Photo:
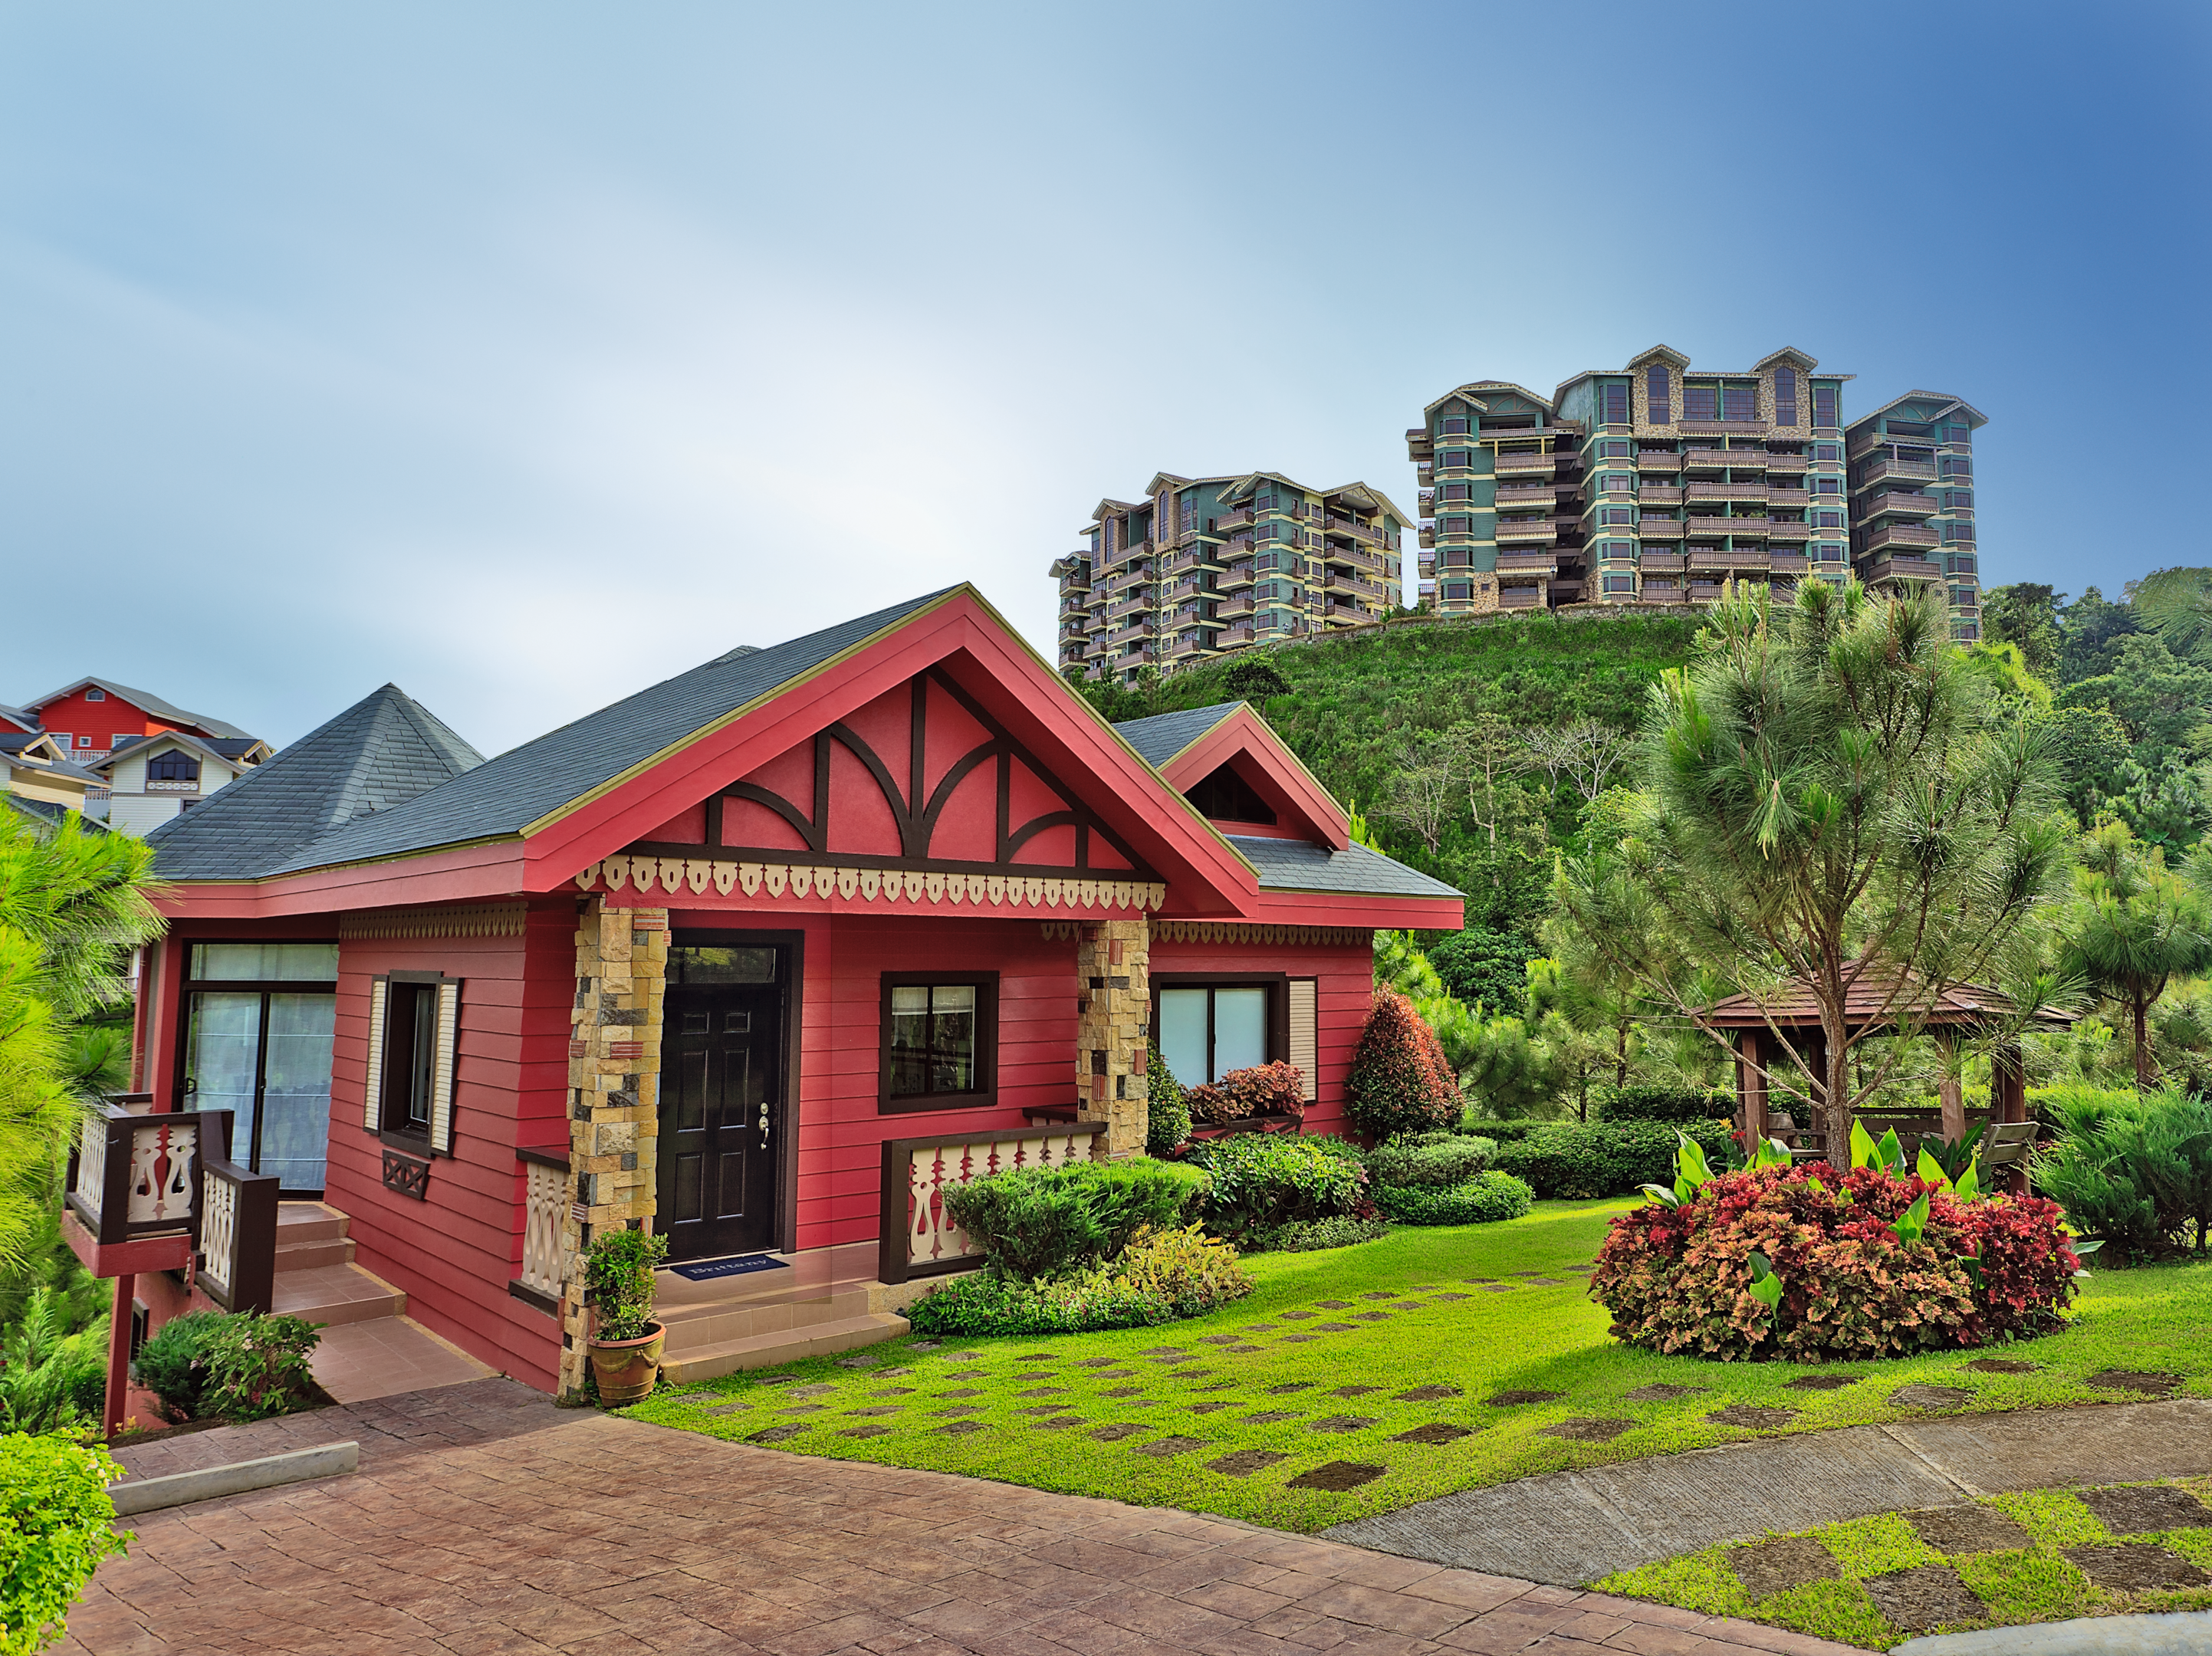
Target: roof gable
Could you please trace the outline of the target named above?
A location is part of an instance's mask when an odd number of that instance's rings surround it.
[[[153,695],[95,675],[82,678],[25,705],[26,710],[34,714],[48,705],[89,688],[96,688],[146,714],[167,723],[191,726],[211,736],[235,738],[245,738],[248,733],[222,722],[185,711]]]
[[[1662,361],[1677,368],[1687,368],[1691,360],[1688,356],[1663,343],[1659,343],[1629,359],[1626,367],[1632,369],[1655,361]]]
[[[1270,726],[1249,704],[1239,701],[1150,718],[1116,727],[1177,793],[1187,797],[1202,782],[1226,766],[1275,813],[1277,832],[1339,850],[1351,845],[1348,816]],[[1230,819],[1219,819],[1214,825],[1224,834],[1249,833]]]

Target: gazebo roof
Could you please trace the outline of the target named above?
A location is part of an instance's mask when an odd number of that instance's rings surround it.
[[[1861,968],[1845,992],[1845,1023],[1854,1028],[1897,1022],[1899,1011],[1918,1027],[1970,1026],[2008,1019],[2017,1014],[2014,1001],[2001,991],[1978,984],[1960,983],[1930,992],[1911,973],[1900,989],[1897,968]],[[1705,1022],[1719,1028],[1815,1029],[1821,1027],[1820,1008],[1810,985],[1802,979],[1790,979],[1764,998],[1744,992],[1714,1003],[1702,1013]],[[2029,1021],[2041,1024],[2071,1024],[2079,1015],[2045,1004],[2036,1009]]]

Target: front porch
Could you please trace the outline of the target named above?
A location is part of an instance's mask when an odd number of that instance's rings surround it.
[[[662,1373],[667,1381],[683,1383],[785,1364],[805,1357],[842,1352],[905,1333],[909,1325],[897,1312],[924,1284],[887,1284],[878,1280],[878,1249],[874,1240],[762,1256],[775,1265],[732,1275],[692,1281],[671,1266],[656,1271],[657,1313],[666,1331]]]

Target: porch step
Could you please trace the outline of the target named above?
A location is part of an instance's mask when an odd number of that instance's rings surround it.
[[[737,1372],[775,1367],[808,1356],[849,1350],[895,1338],[909,1331],[907,1319],[894,1313],[865,1312],[794,1328],[754,1334],[677,1353],[672,1350],[664,1354],[661,1374],[672,1385],[710,1379]]]
[[[406,1295],[355,1263],[348,1262],[280,1271],[273,1283],[274,1312],[324,1324],[354,1323],[404,1313]]]
[[[274,1269],[278,1274],[350,1263],[355,1257],[356,1243],[349,1237],[349,1217],[321,1202],[295,1201],[280,1204]]]
[[[727,1342],[774,1334],[793,1336],[823,1324],[842,1323],[873,1309],[866,1284],[838,1283],[806,1296],[767,1297],[732,1302],[660,1305],[655,1313],[668,1331],[668,1348],[679,1353],[721,1345]]]

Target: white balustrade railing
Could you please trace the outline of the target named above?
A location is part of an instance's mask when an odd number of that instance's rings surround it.
[[[986,1176],[1023,1168],[1047,1168],[1105,1158],[1104,1123],[1081,1121],[1014,1127],[925,1139],[886,1142],[880,1277],[888,1283],[950,1270],[981,1260],[982,1251],[952,1219],[945,1199],[948,1190]]]
[[[567,1168],[534,1161],[526,1162],[526,1179],[522,1265],[518,1280],[524,1288],[556,1301],[562,1296],[565,1272],[562,1243],[562,1226],[568,1207]]]
[[[105,1116],[95,1114],[86,1118],[82,1126],[76,1180],[72,1188],[75,1194],[95,1216],[100,1209],[105,1188],[107,1145],[107,1123]]]
[[[222,1177],[210,1167],[204,1168],[199,1275],[217,1300],[227,1304],[233,1296],[238,1281],[240,1186],[232,1180]]]

